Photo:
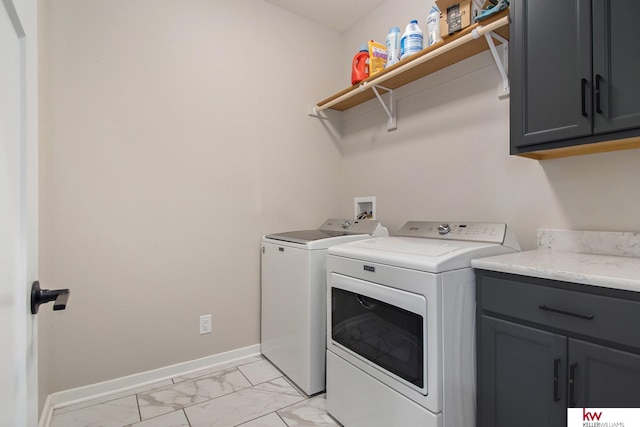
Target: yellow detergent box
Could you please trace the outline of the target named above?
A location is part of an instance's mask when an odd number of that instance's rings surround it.
[[[369,52],[369,58],[370,56],[369,64],[370,76],[372,76],[379,72],[383,70],[385,65],[387,61],[387,53],[386,46],[371,40],[368,42]]]

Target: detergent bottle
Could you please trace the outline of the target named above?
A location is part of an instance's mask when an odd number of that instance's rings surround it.
[[[357,84],[369,77],[369,51],[367,45],[362,44],[359,49],[359,52],[354,56],[352,66],[352,75],[351,79],[352,85]]]

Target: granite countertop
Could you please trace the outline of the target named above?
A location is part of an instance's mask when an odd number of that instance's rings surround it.
[[[472,267],[482,269],[528,276],[633,291],[640,292],[640,233],[578,231],[538,229],[538,249],[535,250],[472,260]]]

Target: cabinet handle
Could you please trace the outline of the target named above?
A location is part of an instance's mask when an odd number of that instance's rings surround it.
[[[582,89],[581,96],[581,112],[582,116],[587,117],[586,104],[586,92],[588,81],[584,77],[581,81],[582,84],[581,89]]]
[[[562,310],[549,307],[545,305],[539,305],[539,309],[546,311],[554,312],[555,313],[562,314],[587,320],[592,320],[595,316],[590,314],[584,315],[585,314],[574,313]]]
[[[557,402],[561,400],[559,386],[559,370],[561,359],[559,358],[555,358],[554,361],[553,393],[553,398],[554,402]]]
[[[596,74],[595,85],[596,106],[596,111],[598,114],[602,114],[603,112],[601,108],[601,97],[600,84],[602,79],[602,75]]]
[[[569,372],[569,406],[572,407],[576,407],[577,404],[575,400],[575,378],[577,366],[577,363],[574,363],[570,365]]]

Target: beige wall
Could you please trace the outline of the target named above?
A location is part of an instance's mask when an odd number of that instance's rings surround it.
[[[353,214],[353,197],[376,195],[379,219],[394,232],[407,220],[441,220],[504,221],[512,226],[526,250],[535,247],[535,229],[543,227],[639,231],[640,150],[537,162],[508,155],[508,100],[497,100],[499,76],[487,54],[479,55],[398,90],[398,131],[386,132],[383,111],[371,101],[344,114],[343,139],[333,140],[330,126],[306,116],[305,107],[348,86],[350,63],[358,45],[370,38],[382,41],[388,29],[417,17],[423,25],[430,6],[416,0],[389,0],[343,35],[330,32],[258,0],[211,1],[125,0],[60,0],[50,2],[44,18],[47,44],[44,78],[43,150],[42,275],[50,286],[72,288],[68,311],[49,316],[47,387],[50,393],[259,343],[259,238],[262,233],[317,226],[328,216]],[[202,336],[196,333],[199,314],[213,313],[214,334]],[[232,41],[249,47],[260,41],[267,49],[234,52]]]
[[[336,63],[339,35],[281,10],[261,0],[206,1],[202,0],[56,0],[41,11],[44,36],[42,142],[42,280],[49,288],[70,287],[71,297],[66,311],[43,317],[51,331],[43,338],[48,392],[55,392],[183,362],[259,343],[260,289],[260,235],[295,228],[316,228],[326,217],[339,215],[340,152],[318,120],[307,117],[307,105],[325,96],[326,88],[336,84],[322,62]],[[197,329],[200,314],[213,314],[213,334],[200,336]]]
[[[44,0],[37,0],[38,14],[38,52],[39,70],[38,74],[39,96],[39,196],[39,259],[39,276],[43,288],[51,288],[45,280],[46,263],[44,261],[47,252],[45,245],[47,230],[41,225],[46,221],[45,217],[47,210],[45,194],[44,179],[46,172],[47,144],[45,143],[47,136],[44,123],[45,111],[45,76],[42,70],[46,69],[46,57],[45,53],[47,49],[44,19],[46,13],[48,2]],[[38,325],[38,400],[39,406],[38,413],[41,412],[50,390],[49,379],[49,365],[50,359],[49,354],[50,346],[48,345],[52,335],[51,331],[50,312],[43,307],[39,312],[37,317]]]
[[[640,193],[637,189],[640,182],[640,149],[539,162],[509,155],[509,100],[498,100],[499,75],[489,53],[484,53],[406,86],[398,90],[398,131],[386,132],[384,114],[375,100],[350,110],[345,116],[341,146],[347,194],[344,207],[353,206],[350,198],[365,195],[377,195],[378,217],[394,232],[408,220],[450,220],[507,222],[516,233],[524,249],[532,249],[536,246],[535,230],[543,227],[621,231],[640,231]],[[388,1],[344,33],[342,64],[349,63],[359,43],[370,38],[383,41],[389,28],[398,25],[402,31],[410,19],[418,19],[423,28],[431,5],[417,0]]]

